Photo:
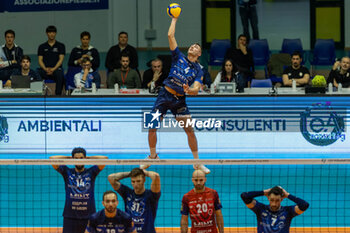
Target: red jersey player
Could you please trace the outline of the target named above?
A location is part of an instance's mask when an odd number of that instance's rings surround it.
[[[191,231],[193,233],[217,233],[217,226],[220,233],[224,233],[224,227],[223,218],[221,210],[222,206],[220,202],[218,194],[215,190],[205,187],[206,178],[205,173],[201,170],[197,170],[193,172],[192,181],[194,185],[194,189],[193,189],[184,195],[182,200],[181,215],[182,213],[181,222],[181,233],[187,233],[188,229],[188,215],[190,215],[191,220],[192,224]]]

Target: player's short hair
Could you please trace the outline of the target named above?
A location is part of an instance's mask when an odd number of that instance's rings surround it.
[[[298,57],[302,59],[302,56],[300,52],[299,51],[295,51],[291,54],[291,58],[294,56],[300,56]]]
[[[53,25],[49,25],[46,29],[46,33],[53,32],[57,32],[57,28]]]
[[[159,62],[163,63],[161,59],[157,58],[156,58],[152,60],[151,63],[154,62]]]
[[[282,197],[283,196],[283,192],[282,188],[278,187],[280,186],[276,186],[272,188],[271,189],[268,193],[268,196],[272,195],[270,194],[278,195]]]
[[[128,33],[124,31],[120,31],[122,32],[119,32],[118,37],[120,37],[120,35],[125,34],[128,38]]]
[[[194,43],[194,45],[198,45],[202,50],[202,46],[198,43]]]
[[[130,62],[130,55],[128,51],[123,51],[121,54],[120,59],[121,61],[122,57],[128,57]]]
[[[243,37],[245,37],[247,40],[248,38],[245,34],[241,34],[238,36],[238,40],[239,39]]]
[[[21,59],[21,63],[23,60],[29,60],[27,61],[31,62],[31,58],[27,55],[23,55]]]
[[[88,31],[84,31],[80,34],[80,38],[81,40],[84,36],[88,36],[89,40],[91,37],[91,36],[89,32]]]
[[[109,190],[103,193],[103,202],[105,197],[105,196],[109,194],[114,194],[117,200],[118,200],[118,196],[117,195],[114,191]]]
[[[90,58],[86,57],[84,57],[81,62],[81,64],[83,64],[87,62],[90,62],[91,64],[91,62]]]
[[[136,168],[132,169],[129,175],[131,178],[136,177],[140,175],[143,175],[141,176],[145,177],[145,174],[143,170],[139,168]]]
[[[73,149],[71,155],[72,153],[72,157],[74,157],[74,155],[78,153],[82,153],[84,156],[85,158],[86,156],[86,150],[84,148],[80,147],[77,147]]]
[[[15,32],[11,29],[7,30],[6,30],[4,34],[5,38],[7,34],[12,34],[15,38]]]

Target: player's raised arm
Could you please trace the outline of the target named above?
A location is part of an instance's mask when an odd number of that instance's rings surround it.
[[[144,172],[146,176],[151,178],[152,180],[151,187],[151,191],[155,193],[159,193],[161,190],[161,188],[160,177],[158,173],[152,171],[148,171],[144,170]]]
[[[246,205],[247,207],[251,209],[255,207],[256,203],[255,197],[267,195],[268,191],[269,190],[265,190],[263,191],[257,191],[245,192],[241,194],[241,197],[243,201]]]
[[[217,225],[219,232],[220,233],[224,233],[224,222],[222,213],[221,209],[217,210],[215,212],[216,217]]]
[[[169,47],[171,51],[175,50],[177,46],[177,43],[175,37],[175,30],[176,26],[177,18],[172,18],[172,19],[168,32]]]
[[[108,176],[108,180],[115,191],[118,191],[120,187],[121,183],[120,185],[120,180],[125,178],[130,177],[130,172],[118,172],[120,173],[115,173],[111,174]]]
[[[55,156],[50,156],[50,159],[72,159],[72,157],[70,156],[57,155]],[[58,169],[60,165],[52,165],[55,170],[57,170]]]
[[[283,191],[283,198],[287,198],[292,201],[296,203],[295,209],[294,209],[297,214],[299,215],[306,211],[309,206],[309,203],[303,200],[302,199],[290,194],[286,190],[281,187],[280,187]]]

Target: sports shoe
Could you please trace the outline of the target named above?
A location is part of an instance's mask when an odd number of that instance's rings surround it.
[[[201,164],[195,164],[197,165],[193,165],[193,168],[196,170],[202,170],[205,174],[209,174],[211,172],[210,169],[209,169],[205,166]]]
[[[150,167],[150,164],[142,164],[141,163],[140,168],[144,170]],[[157,153],[155,158],[151,158],[149,154],[145,159],[147,160],[154,159],[160,159]]]

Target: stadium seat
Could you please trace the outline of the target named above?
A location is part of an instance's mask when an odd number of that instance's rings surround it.
[[[303,59],[301,64],[304,65],[306,60],[304,54],[305,56],[305,50],[304,52],[302,44],[301,39],[297,38],[299,39],[284,39],[282,45],[282,47],[280,53],[286,53],[291,55],[293,52],[297,51],[301,53]]]
[[[251,87],[254,88],[259,88],[266,87],[264,88],[272,87],[272,81],[269,79],[252,79],[251,82]]]
[[[210,51],[209,66],[221,66],[224,60],[224,59],[227,49],[231,48],[231,41],[228,39],[213,39],[212,43],[211,44]]]
[[[76,88],[74,82],[74,75],[80,72],[82,68],[80,67],[69,66],[66,74],[65,75],[65,82],[66,90],[72,90]]]
[[[248,47],[249,48],[252,50],[254,63],[255,66],[264,66],[266,65],[268,61],[270,56],[270,52],[268,43],[266,39],[263,39],[259,40],[250,40]]]
[[[315,44],[313,52],[313,57],[312,61],[310,58],[310,65],[311,63],[310,72],[311,76],[314,76],[316,73],[314,66],[331,66],[334,64],[336,57],[335,48],[335,44],[333,39],[318,39]]]
[[[284,39],[282,45],[282,47],[280,53],[286,53],[291,54],[296,51],[298,51],[303,54],[304,54],[304,49],[303,51],[302,43],[300,39]]]
[[[320,65],[321,66],[327,66],[332,65],[335,61],[336,56],[335,51],[335,44],[333,39],[318,39],[315,44],[315,46],[313,52],[313,57],[312,61],[310,58],[310,61],[311,65],[316,66]]]

